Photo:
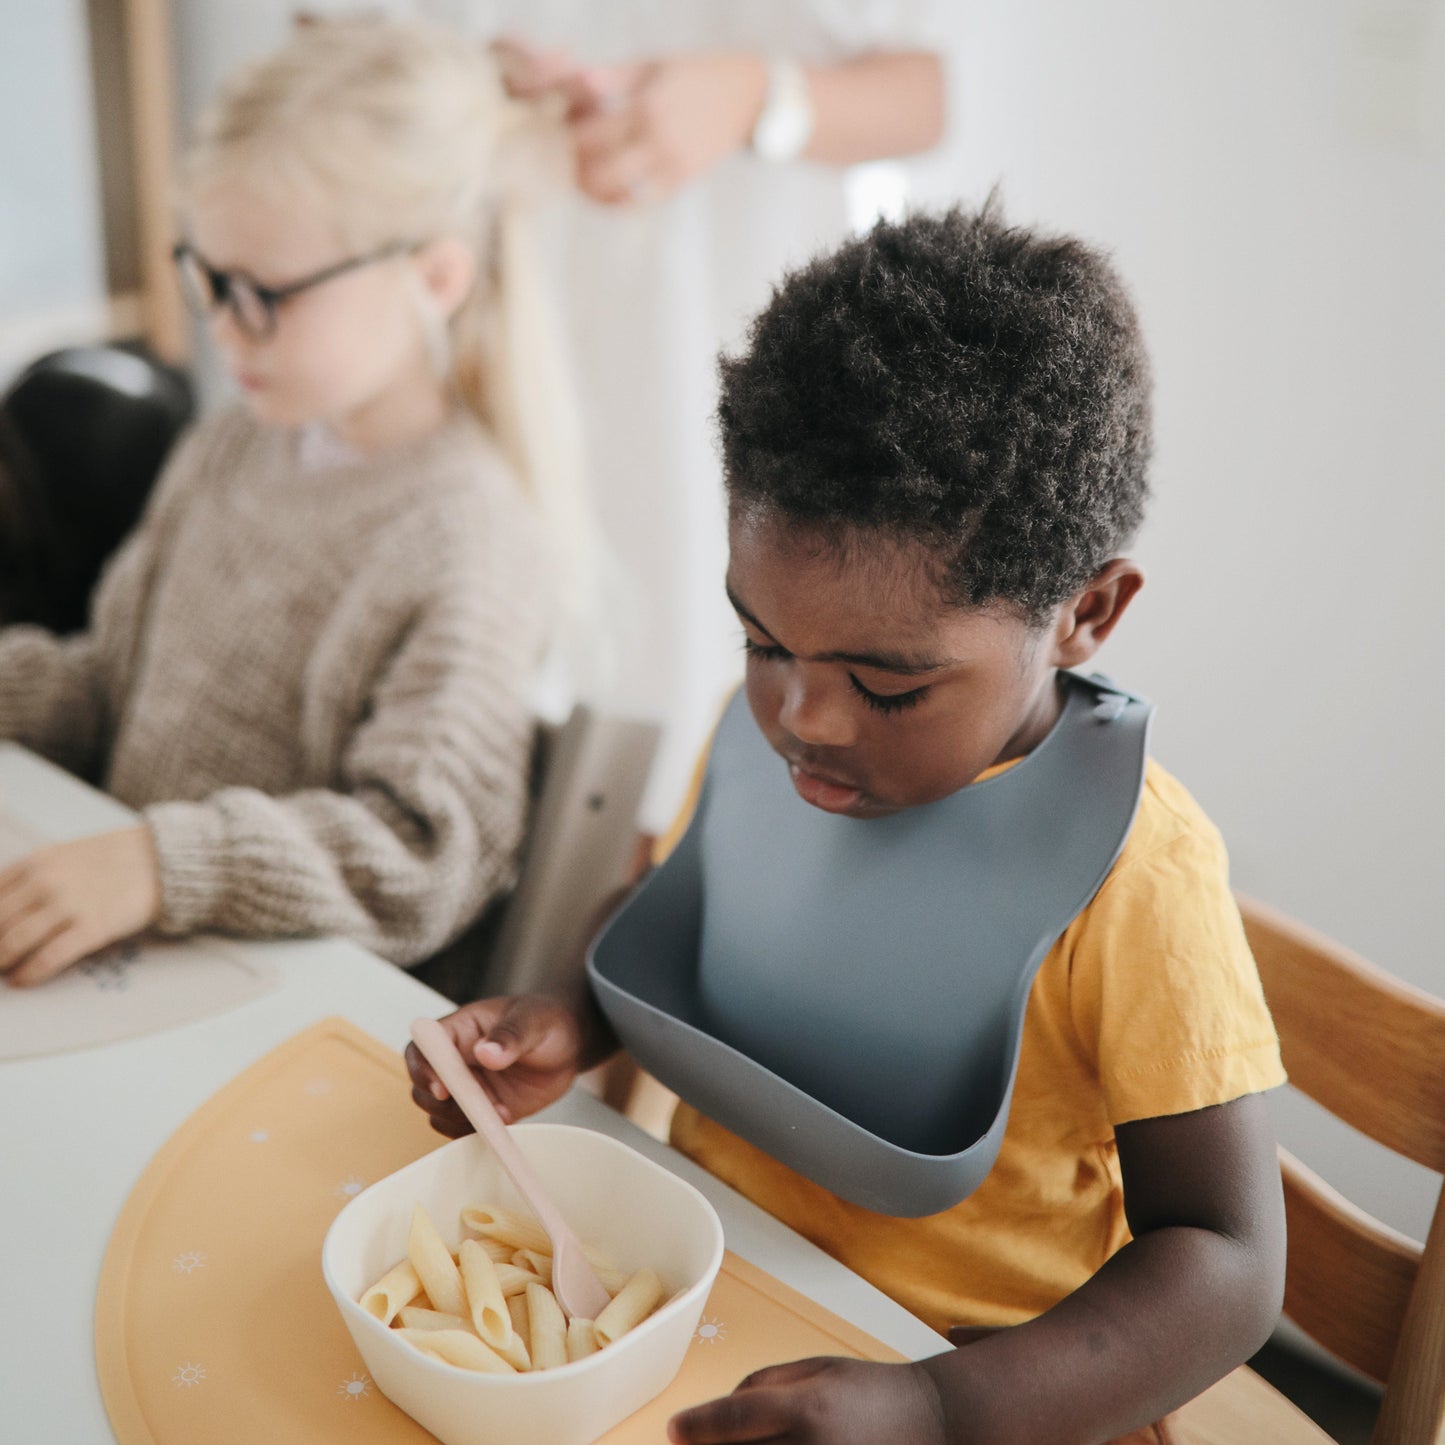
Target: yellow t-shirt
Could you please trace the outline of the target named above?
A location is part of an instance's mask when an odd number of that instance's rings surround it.
[[[1139,1119],[1188,1112],[1274,1087],[1285,1080],[1275,1033],[1228,882],[1226,853],[1220,835],[1185,789],[1151,759],[1138,813],[1124,848],[1095,898],[1046,955],[1031,990],[1008,1124],[996,1163],[980,1188],[953,1209],[921,1219],[895,1218],[860,1208],[826,1191],[682,1102],[670,1128],[673,1145],[871,1282],[932,1327],[1010,1325],[1037,1316],[1086,1280],[1129,1238],[1113,1126]]]

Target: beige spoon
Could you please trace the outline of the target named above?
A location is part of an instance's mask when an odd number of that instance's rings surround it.
[[[450,1036],[436,1019],[418,1018],[411,1025],[411,1037],[463,1113],[496,1155],[535,1215],[553,1244],[553,1292],[567,1316],[593,1320],[611,1299],[594,1272],[579,1241],[513,1141],[494,1104],[455,1047]]]

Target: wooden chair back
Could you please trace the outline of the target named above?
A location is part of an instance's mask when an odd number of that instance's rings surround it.
[[[1260,902],[1240,896],[1241,912],[1277,1028],[1291,1083],[1341,1120],[1388,1148],[1436,1172],[1445,1172],[1445,1003],[1383,972],[1347,949]],[[1281,1149],[1289,1238],[1284,1314],[1326,1350],[1386,1386],[1372,1445],[1445,1445],[1445,1189],[1423,1247],[1359,1209],[1292,1156]]]

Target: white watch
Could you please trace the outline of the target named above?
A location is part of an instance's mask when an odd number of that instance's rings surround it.
[[[775,57],[769,60],[767,90],[763,108],[751,132],[751,147],[759,157],[770,162],[781,163],[795,160],[801,156],[812,136],[815,117],[806,75],[801,65],[790,59]]]

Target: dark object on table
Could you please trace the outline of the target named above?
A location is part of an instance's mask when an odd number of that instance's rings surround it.
[[[94,585],[106,560],[137,521],[169,450],[194,413],[194,396],[186,374],[138,350],[108,346],[84,346],[57,351],[32,362],[0,400],[0,622],[36,622],[62,634],[85,626]]]

